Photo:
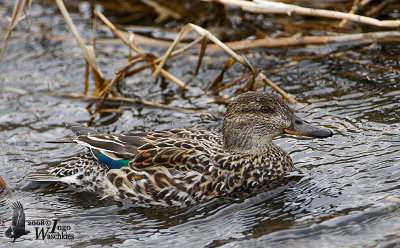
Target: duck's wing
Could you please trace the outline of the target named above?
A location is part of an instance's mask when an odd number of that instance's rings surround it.
[[[146,142],[139,136],[135,137],[131,137],[122,135],[103,134],[97,131],[84,126],[81,124],[74,122],[64,122],[63,124],[69,129],[73,131],[77,137],[73,140],[76,142],[84,146],[88,147],[95,158],[99,161],[108,166],[109,169],[116,169],[120,168],[124,166],[128,166],[128,162],[136,155],[137,151],[137,147],[144,144]]]
[[[201,172],[209,165],[213,155],[212,149],[199,142],[194,140],[190,140],[171,138],[158,138],[154,140],[151,140],[144,145],[137,148],[138,152],[134,159],[130,162],[130,167],[140,170],[160,167],[164,167],[168,169],[175,169],[179,171],[196,171]]]
[[[199,158],[193,158],[201,154],[212,153],[212,150],[221,148],[221,140],[219,136],[213,133],[206,131],[202,131],[182,129],[175,129],[145,133],[138,133],[118,134],[114,135],[108,134],[102,134],[76,123],[69,122],[64,124],[77,134],[76,142],[84,146],[88,147],[99,161],[105,164],[111,169],[118,169],[125,166],[135,167],[138,169],[148,168],[154,166],[163,166],[169,168],[173,168],[177,165],[197,165]]]

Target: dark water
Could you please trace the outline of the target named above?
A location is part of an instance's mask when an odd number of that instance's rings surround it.
[[[286,66],[285,70],[268,75],[271,79],[306,106],[298,110],[298,115],[312,123],[326,126],[334,130],[335,136],[323,140],[283,136],[275,141],[290,153],[299,171],[291,173],[298,179],[273,191],[264,193],[252,198],[220,200],[185,208],[140,208],[109,198],[103,199],[94,193],[77,192],[70,188],[38,186],[26,180],[28,174],[51,166],[60,161],[81,151],[81,147],[72,144],[58,145],[43,143],[71,135],[59,124],[64,121],[87,121],[91,115],[86,111],[87,102],[49,96],[41,91],[54,91],[60,93],[82,93],[83,87],[84,63],[80,49],[72,42],[61,42],[40,38],[44,23],[52,27],[47,34],[65,37],[71,37],[56,8],[51,5],[33,5],[30,24],[21,23],[10,41],[3,61],[0,65],[0,174],[17,193],[12,198],[3,192],[0,199],[0,246],[11,246],[11,239],[5,237],[4,232],[11,224],[11,203],[18,198],[24,205],[27,221],[59,219],[59,225],[71,228],[68,233],[73,234],[74,240],[35,240],[35,225],[26,226],[31,233],[16,240],[15,247],[109,246],[126,247],[374,247],[400,247],[400,123],[400,98],[399,71],[361,65],[330,56],[314,59],[308,56],[336,52],[347,52],[348,56],[370,63],[400,70],[400,43],[330,45],[283,50],[254,51],[247,56],[252,64],[265,70]],[[174,127],[192,127],[218,130],[225,107],[204,94],[182,92],[173,84],[151,78],[149,71],[127,80],[123,90],[126,94],[141,96],[145,99],[176,106],[191,108],[213,114],[208,117],[140,106],[127,106],[119,118],[104,117],[95,122],[95,128],[105,132],[126,132],[136,130],[156,130]],[[197,58],[190,54],[172,61],[170,71],[200,89],[213,80],[223,67],[221,55],[206,57],[199,75],[191,79]],[[127,47],[116,45],[98,45],[98,64],[107,77],[111,77],[115,69],[126,63]],[[91,23],[80,14],[74,14],[74,20],[85,37],[90,37]],[[224,78],[228,81],[237,79],[246,72],[241,66],[235,65]],[[0,1],[0,16],[11,13],[4,1]],[[287,56],[306,56],[294,65],[287,65],[290,60]],[[4,35],[7,23],[3,21],[0,25],[1,37]],[[39,35],[36,39],[22,37],[31,33]],[[228,96],[239,88],[234,88],[223,93]],[[10,88],[30,91],[20,93]]]

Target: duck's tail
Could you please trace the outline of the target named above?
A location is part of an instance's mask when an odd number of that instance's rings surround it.
[[[90,190],[98,191],[97,188],[105,188],[105,179],[108,169],[106,166],[96,160],[91,153],[85,153],[72,158],[62,163],[58,166],[52,169],[38,172],[34,174],[29,174],[28,179],[39,182],[60,182],[76,186],[82,186]]]
[[[76,136],[86,135],[95,134],[100,134],[98,131],[94,130],[76,122],[63,122],[63,125],[67,128],[74,132]]]

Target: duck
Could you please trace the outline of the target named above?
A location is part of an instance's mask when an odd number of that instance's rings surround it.
[[[275,137],[284,134],[300,135],[317,138],[326,138],[332,136],[332,131],[322,127],[310,125],[295,115],[293,110],[286,104],[280,96],[271,93],[252,91],[237,95],[227,107],[222,128],[222,134],[205,130],[179,128],[159,131],[113,134],[102,133],[75,122],[64,122],[65,127],[75,132],[76,138],[72,141],[89,149],[69,159],[44,174],[32,176],[35,181],[44,182],[61,182],[88,190],[97,192],[105,197],[110,196],[120,199],[129,200],[138,205],[155,206],[187,206],[210,200],[214,198],[228,196],[236,192],[244,192],[262,186],[282,177],[288,172],[294,169],[294,164],[288,153],[272,142]]]

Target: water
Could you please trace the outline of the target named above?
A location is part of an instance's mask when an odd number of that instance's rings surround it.
[[[267,75],[306,106],[297,110],[299,116],[315,124],[327,126],[334,131],[334,136],[324,140],[283,136],[275,142],[289,152],[295,162],[297,170],[290,175],[297,179],[272,191],[245,199],[223,199],[184,208],[149,208],[137,207],[109,198],[103,199],[95,193],[77,192],[70,188],[32,184],[26,179],[28,174],[51,166],[81,151],[81,147],[71,144],[54,145],[43,142],[69,136],[70,132],[59,125],[64,121],[88,121],[91,115],[86,111],[87,102],[50,96],[45,91],[63,93],[81,93],[83,89],[84,62],[80,51],[74,42],[61,42],[44,38],[23,38],[28,34],[42,32],[41,22],[51,27],[47,34],[62,37],[71,37],[55,6],[34,4],[29,27],[25,22],[19,25],[8,46],[4,60],[0,65],[0,175],[17,193],[12,198],[3,192],[0,199],[0,246],[10,246],[12,240],[3,236],[11,221],[11,202],[17,199],[24,205],[27,221],[59,219],[59,225],[71,227],[72,240],[35,240],[35,225],[26,225],[31,233],[16,240],[16,247],[104,246],[133,247],[374,247],[400,247],[400,174],[399,170],[400,152],[400,100],[399,72],[357,64],[330,56],[313,59],[311,55],[345,51],[353,58],[399,70],[400,64],[397,55],[400,51],[400,45],[396,43],[331,45],[284,50],[253,51],[246,55],[252,64],[265,70],[286,66],[285,70]],[[173,84],[150,78],[150,71],[129,79],[122,91],[127,94],[141,96],[145,99],[176,106],[192,108],[213,115],[205,116],[133,105],[124,107],[125,111],[117,118],[104,116],[94,122],[94,127],[101,131],[118,133],[139,130],[149,131],[177,127],[194,127],[218,131],[225,107],[204,94],[182,92]],[[170,71],[194,87],[202,88],[216,77],[223,66],[215,57],[206,57],[198,76],[191,78],[197,60],[189,56],[172,61]],[[97,53],[99,66],[107,77],[111,77],[115,69],[125,64],[127,49],[119,45],[100,45]],[[240,65],[236,65],[225,76],[226,81],[236,79],[246,72]],[[90,22],[79,14],[73,14],[80,31],[91,29]],[[289,56],[306,56],[295,65],[288,65]],[[5,1],[0,1],[0,14],[10,13]],[[2,38],[7,23],[1,21],[0,28]],[[237,87],[223,92],[231,96]],[[9,88],[26,90],[18,92]]]

